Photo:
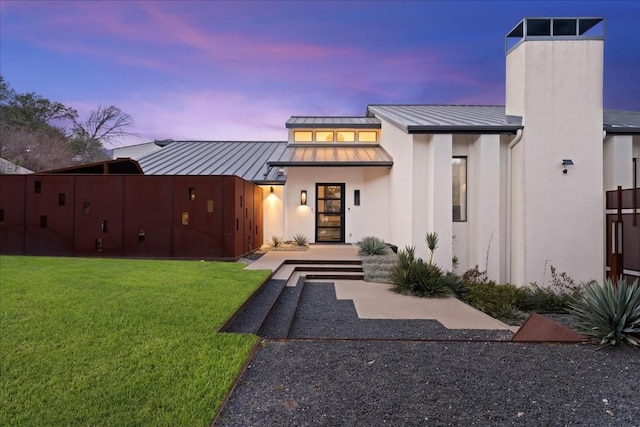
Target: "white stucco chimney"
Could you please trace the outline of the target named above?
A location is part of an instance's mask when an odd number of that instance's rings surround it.
[[[510,278],[514,283],[524,284],[534,281],[540,284],[549,284],[549,266],[553,265],[560,272],[566,272],[576,280],[601,279],[604,271],[603,150],[603,62],[604,18],[525,18],[506,35],[506,115],[522,117],[523,127],[522,139],[511,151],[511,229],[509,235],[511,251]],[[564,159],[573,161],[565,173],[562,163]]]

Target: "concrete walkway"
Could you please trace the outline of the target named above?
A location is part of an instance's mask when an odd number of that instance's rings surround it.
[[[518,327],[511,327],[462,302],[455,298],[433,299],[402,295],[393,292],[389,284],[376,283],[353,280],[331,280],[335,285],[337,299],[353,300],[359,319],[435,319],[445,327],[451,329],[508,330],[515,332]],[[295,265],[282,265],[286,260],[313,261],[350,260],[360,260],[357,245],[311,245],[307,251],[270,251],[245,268],[250,270],[263,269],[275,271],[274,279],[283,279],[295,284],[298,276],[305,273],[294,273]]]

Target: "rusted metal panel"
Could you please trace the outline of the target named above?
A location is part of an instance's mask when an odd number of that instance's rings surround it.
[[[631,189],[627,189],[621,190],[621,196],[620,194],[621,204],[621,209],[640,209],[640,188]],[[606,209],[618,209],[618,194],[617,190],[606,191]]]
[[[236,177],[233,177],[234,184],[236,221],[237,221],[236,230],[234,237],[234,254],[238,256],[246,252],[245,235],[246,198],[244,192],[244,181]]]
[[[240,219],[238,214],[240,199],[236,196],[235,185],[235,178],[231,176],[223,176],[222,178],[224,207],[223,212],[223,231],[224,235],[223,242],[223,253],[228,254],[235,254],[235,246],[236,236],[240,227]]]
[[[124,176],[108,175],[86,175],[75,178],[75,207],[74,254],[81,256],[122,256],[123,216],[123,204]]]
[[[254,213],[254,185],[250,182],[244,181],[245,214],[244,243],[243,254],[251,252],[254,246],[254,226],[255,222]]]
[[[0,176],[0,187],[2,196],[0,230],[2,253],[17,253],[59,255],[202,258],[237,258],[261,243],[262,214],[260,188],[235,176],[181,176],[87,175],[48,175]]]
[[[172,257],[172,241],[174,177],[169,176],[147,177],[143,176],[127,176],[124,181],[123,255],[129,257]]]
[[[26,175],[4,175],[0,177],[1,181],[0,188],[0,254],[25,254],[25,195]]]
[[[212,258],[230,256],[223,253],[221,242],[221,233],[215,230],[221,228],[220,216],[216,214],[215,208],[216,200],[220,200],[220,177],[214,176],[176,176],[174,183],[174,190],[173,251],[175,257],[195,257]],[[214,200],[214,212],[207,213],[208,200]]]
[[[25,242],[25,250],[27,254],[44,255],[65,255],[73,253],[74,207],[74,178],[70,176],[57,176],[29,175],[26,180],[25,197],[25,221],[26,225]]]
[[[259,249],[264,241],[263,228],[263,191],[261,187],[257,185],[253,185],[254,193],[254,216],[255,220],[253,234],[254,232],[254,236],[253,241],[254,242],[253,249],[255,250]]]

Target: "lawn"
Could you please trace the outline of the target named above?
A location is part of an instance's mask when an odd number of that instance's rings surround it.
[[[204,426],[209,424],[257,338],[252,335],[218,334],[217,330],[233,312],[268,276],[268,271],[244,271],[242,264],[213,262],[28,257],[1,256],[0,261],[0,425],[107,425]]]

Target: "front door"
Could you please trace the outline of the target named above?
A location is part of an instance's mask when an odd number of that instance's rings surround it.
[[[345,216],[344,211],[344,196],[345,184],[341,183],[337,184],[333,183],[318,183],[316,186],[316,231],[315,242],[321,242],[344,243],[345,239],[345,235],[344,220]]]

